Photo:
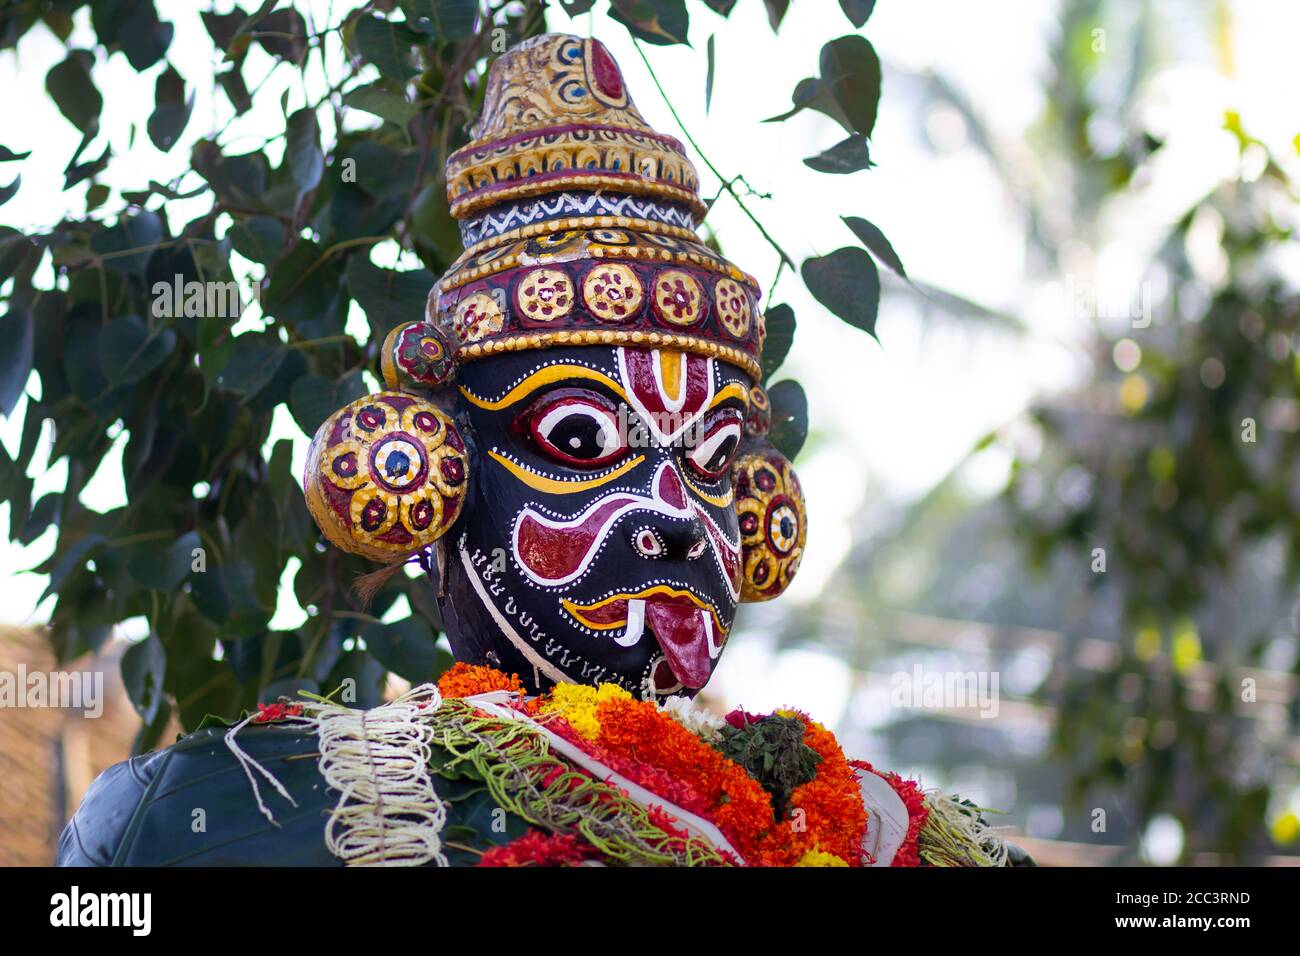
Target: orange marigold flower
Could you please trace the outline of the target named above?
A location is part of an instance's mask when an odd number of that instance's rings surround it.
[[[437,684],[441,696],[445,698],[460,698],[500,690],[505,690],[522,695],[524,690],[517,674],[508,675],[491,667],[472,665],[462,662],[457,662],[440,677]]]
[[[713,820],[748,863],[759,861],[762,838],[775,826],[770,795],[737,764],[725,757],[675,720],[662,714],[653,703],[626,699],[610,699],[600,703],[597,710],[600,727],[599,745],[610,753],[646,764],[666,774],[702,798]]]
[[[856,774],[832,733],[821,724],[805,718],[805,743],[822,757],[815,779],[795,789],[790,802],[796,811],[803,810],[805,827],[804,835],[813,837],[813,848],[833,854],[855,865],[860,865],[862,860],[862,840],[866,832],[867,816]]]

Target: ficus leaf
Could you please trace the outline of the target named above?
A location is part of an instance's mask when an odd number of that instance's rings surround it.
[[[86,50],[71,50],[63,61],[50,69],[46,76],[46,89],[63,115],[78,129],[86,134],[97,129],[103,102],[102,97],[91,78],[91,68],[94,63],[94,56]]]
[[[403,95],[384,89],[378,84],[355,88],[344,96],[343,105],[373,114],[398,125],[405,125],[419,113],[418,108]]]
[[[787,378],[768,388],[772,419],[768,440],[789,460],[794,461],[806,440],[809,422],[807,399],[804,391],[797,381]]]
[[[830,95],[847,119],[846,130],[870,137],[876,119],[881,85],[881,69],[879,59],[871,43],[862,36],[848,35],[831,41],[823,46],[820,59],[821,77]]]
[[[16,405],[26,386],[33,366],[34,352],[34,327],[32,315],[28,309],[11,303],[8,311],[0,320],[0,414],[7,417]]]
[[[879,305],[880,287],[878,271],[874,262],[865,251],[857,247],[844,247],[825,256],[807,259],[802,265],[801,272],[805,283],[816,300],[841,319],[875,337],[875,327]]]
[[[170,64],[159,76],[155,85],[155,107],[146,124],[147,132],[155,147],[165,153],[174,145],[190,118],[194,100],[193,94],[186,98],[184,80]]]
[[[229,231],[228,236],[234,249],[246,258],[259,263],[270,264],[280,255],[284,248],[284,227],[279,220],[268,216],[252,216],[235,223]]]
[[[710,109],[713,90],[716,64],[715,59],[715,37],[712,33],[707,42],[706,49],[707,65],[705,95],[706,114]]]
[[[864,26],[874,10],[875,0],[839,0],[841,8],[854,27],[859,29]]]
[[[354,255],[349,259],[345,274],[348,291],[364,310],[371,326],[373,336],[379,342],[392,327],[402,322],[419,320],[423,315],[428,293],[435,280],[434,276],[426,270],[400,272],[373,266],[364,255]]]
[[[365,16],[356,22],[355,39],[359,52],[379,69],[382,74],[405,83],[420,72],[412,63],[412,46],[419,41],[417,34],[404,24],[395,23],[377,16]]]
[[[907,278],[904,266],[889,240],[879,228],[872,223],[860,217],[842,216],[843,221],[872,253],[900,277]]]
[[[881,84],[881,72],[878,56],[869,41],[858,35],[848,35],[831,41],[823,46],[820,57],[821,78],[805,78],[797,84],[792,99],[793,107],[788,111],[764,122],[781,122],[809,107],[836,120],[850,134],[856,133],[869,138],[875,123]]]
[[[778,31],[781,24],[790,6],[790,0],[764,0],[764,4],[767,12],[770,26],[774,33]]]
[[[288,165],[292,179],[301,195],[311,191],[319,184],[324,169],[324,159],[320,143],[320,131],[314,109],[304,108],[291,115],[286,123],[286,142],[285,161]]]
[[[133,384],[156,369],[175,350],[176,334],[171,328],[162,328],[151,332],[138,317],[127,315],[114,319],[104,327],[98,338],[99,360],[102,372],[111,387]]]
[[[684,0],[610,0],[610,17],[625,25],[633,36],[649,43],[661,45],[683,44],[688,42],[689,14]]]
[[[160,640],[151,633],[146,639],[129,647],[123,655],[120,667],[123,683],[128,696],[139,715],[146,724],[153,721],[165,696],[163,685],[166,668],[166,652]]]
[[[762,354],[762,378],[765,383],[785,360],[792,345],[796,327],[795,313],[789,305],[783,303],[770,306],[765,313],[766,338],[764,342]]]
[[[866,137],[859,133],[853,133],[846,139],[818,155],[803,159],[804,164],[819,172],[831,174],[847,174],[869,168],[874,165],[870,159],[868,143]]]

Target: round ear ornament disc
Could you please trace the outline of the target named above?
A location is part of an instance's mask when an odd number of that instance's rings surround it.
[[[749,602],[765,601],[777,597],[788,587],[797,571],[803,555],[807,530],[807,513],[806,504],[798,479],[790,462],[770,445],[759,451],[741,456],[731,466],[741,536],[743,571],[741,600]]]
[[[449,530],[461,511],[468,485],[469,465],[464,441],[451,417],[429,402],[405,393],[385,391],[352,402],[320,425],[310,447],[304,473],[304,490],[309,511],[325,536],[338,548],[384,563],[396,562],[432,543]]]

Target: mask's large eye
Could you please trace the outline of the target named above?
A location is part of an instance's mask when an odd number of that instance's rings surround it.
[[[626,446],[615,411],[596,397],[583,394],[569,394],[544,400],[527,413],[526,424],[535,442],[544,452],[562,462],[583,467],[601,466],[624,454]]]
[[[727,474],[740,442],[743,417],[738,409],[724,409],[706,422],[702,435],[687,452],[686,457],[692,468],[705,478],[715,480]]]

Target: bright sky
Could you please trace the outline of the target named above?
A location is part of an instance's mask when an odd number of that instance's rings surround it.
[[[815,174],[800,161],[844,138],[837,124],[811,110],[778,125],[759,122],[786,109],[797,80],[815,74],[821,43],[853,30],[835,3],[801,1],[775,37],[759,3],[740,3],[727,22],[693,5],[692,49],[646,47],[676,109],[714,165],[773,197],[750,201],[754,212],[797,260],[855,242],[839,215],[865,216],[886,231],[914,278],[1026,318],[1032,334],[1019,339],[942,321],[922,323],[907,301],[888,298],[878,326],[880,345],[824,312],[787,273],[772,299],[793,305],[800,329],[785,374],[798,377],[809,394],[812,422],[831,439],[799,459],[811,511],[807,557],[789,598],[806,600],[816,595],[849,546],[852,518],[868,502],[906,503],[940,481],[982,434],[1015,418],[1033,396],[1070,386],[1086,370],[1077,347],[1089,327],[1061,305],[1060,291],[1026,275],[1023,221],[1001,178],[969,141],[960,117],[943,110],[923,114],[904,74],[937,70],[974,102],[1013,160],[1029,151],[1022,132],[1040,115],[1056,6],[1028,0],[1001,3],[995,17],[982,5],[939,0],[881,0],[865,30],[885,62],[884,97],[871,148],[877,168],[845,177]],[[1296,58],[1300,5],[1244,3],[1233,6],[1235,77],[1224,77],[1213,47],[1207,5],[1167,3],[1172,28],[1158,31],[1158,47],[1178,62],[1152,79],[1140,102],[1170,132],[1158,177],[1109,211],[1105,243],[1079,255],[1103,299],[1129,300],[1137,277],[1132,271],[1174,217],[1237,163],[1234,142],[1221,128],[1224,109],[1238,109],[1248,130],[1294,166]],[[143,133],[159,65],[141,78],[119,53],[95,66],[94,77],[105,96],[104,128],[117,157],[105,181],[125,189],[171,179],[186,168],[191,142],[225,124],[231,112],[223,93],[211,87],[211,43],[189,0],[158,0],[160,15],[177,26],[169,57],[196,91],[196,109],[181,141],[168,155],[157,152]],[[44,73],[64,55],[60,43],[38,27],[0,62],[8,121],[1,142],[32,157],[0,171],[0,180],[22,172],[23,188],[0,212],[0,221],[17,226],[46,226],[80,207],[84,185],[64,195],[61,172],[80,137],[44,94]],[[572,21],[556,10],[551,28],[601,37],[621,65],[639,109],[657,130],[681,136],[623,27],[597,14]],[[43,621],[51,605],[32,611],[45,579],[15,572],[39,563],[54,546],[52,530],[30,547],[0,550],[0,620]],[[776,258],[733,203],[723,198],[707,218],[730,258],[767,285],[775,270]],[[291,110],[304,100],[285,69],[254,95],[254,110],[228,127],[222,146],[249,150],[282,127],[280,94],[288,89]],[[781,702],[814,701],[827,685],[822,667],[782,667]],[[119,445],[82,497],[101,510],[123,503]],[[46,445],[28,472],[39,477],[36,495],[63,485],[65,465],[44,474]],[[705,44],[717,32],[717,70],[711,109],[705,113]],[[281,407],[271,440],[292,436],[302,459],[308,440]],[[1005,461],[973,470],[972,481],[991,491],[1005,476]],[[340,19],[344,3],[307,2],[317,27]],[[251,89],[271,63],[255,46],[244,71]],[[291,626],[302,614],[285,588],[275,626]],[[0,437],[12,455],[18,446],[20,413],[0,425]],[[204,198],[170,205],[177,223],[207,209]],[[416,265],[390,249],[377,249],[376,263]],[[92,42],[85,9],[76,18],[78,43]],[[739,664],[752,691],[763,679],[751,664]],[[706,195],[717,185],[699,161]],[[365,322],[356,314],[348,329],[364,336]],[[308,89],[323,89],[318,71],[307,77]],[[8,526],[8,505],[0,507],[0,529]],[[1118,43],[1102,56],[1127,56]],[[762,689],[745,699],[763,707]]]

